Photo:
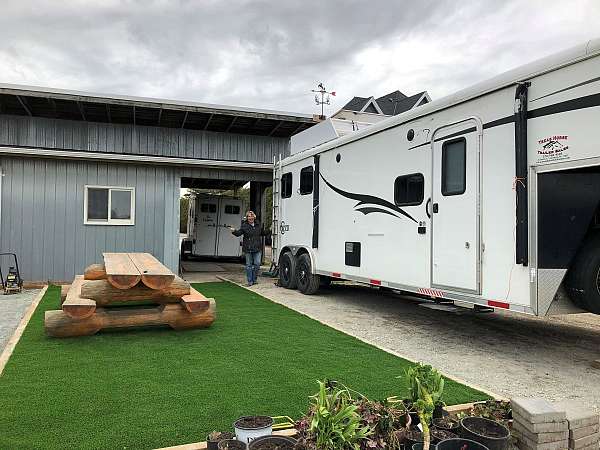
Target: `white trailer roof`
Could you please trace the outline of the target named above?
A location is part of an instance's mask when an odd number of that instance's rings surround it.
[[[600,37],[566,50],[535,61],[506,72],[470,87],[401,114],[391,117],[362,130],[344,136],[288,157],[286,160],[290,162],[302,159],[343,145],[396,126],[481,96],[532,78],[534,77],[600,54]]]

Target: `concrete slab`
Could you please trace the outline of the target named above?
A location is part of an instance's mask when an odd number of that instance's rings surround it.
[[[24,289],[21,293],[8,295],[4,295],[0,294],[0,352],[2,351],[20,322],[26,310],[39,292],[39,289]]]
[[[523,439],[519,439],[518,447],[522,450],[566,450],[568,447],[568,440],[561,441],[557,442],[538,444],[530,441],[525,438]]]
[[[569,429],[569,438],[574,440],[600,432],[600,425],[596,424],[591,426],[583,427],[575,429]]]
[[[565,400],[565,401],[554,402],[555,408],[566,411],[566,416],[570,429],[576,429],[596,425],[598,425],[600,421],[600,415],[590,408],[584,406],[581,402],[573,400]]]
[[[520,419],[521,417],[520,423],[530,423],[534,424],[541,423],[546,423],[563,422],[566,418],[566,414],[564,410],[556,407],[550,402],[541,398],[533,398],[517,397],[511,399],[511,405],[514,416],[516,414]]]

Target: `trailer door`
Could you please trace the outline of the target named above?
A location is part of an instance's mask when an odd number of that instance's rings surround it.
[[[239,228],[242,221],[243,213],[241,207],[241,201],[236,199],[221,198],[220,202],[217,237],[217,252],[216,256],[233,257],[241,256],[241,238],[233,235],[228,227]]]
[[[438,128],[432,135],[432,219],[431,283],[435,287],[476,293],[480,293],[480,239],[479,196],[480,148],[482,128],[481,123],[474,118]]]
[[[195,213],[195,241],[193,254],[201,256],[214,256],[216,251],[218,214],[218,198],[211,199],[205,198],[198,198]]]

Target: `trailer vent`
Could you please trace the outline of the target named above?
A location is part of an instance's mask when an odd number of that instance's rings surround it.
[[[360,267],[361,251],[361,242],[345,242],[345,265],[350,266]]]

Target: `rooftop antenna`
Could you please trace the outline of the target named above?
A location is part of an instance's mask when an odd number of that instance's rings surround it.
[[[319,82],[317,90],[313,89],[312,88],[311,92],[315,93],[315,100],[316,104],[321,106],[321,114],[320,119],[323,120],[325,119],[324,110],[324,105],[330,105],[330,96],[337,96],[335,91],[328,92],[322,82]],[[320,93],[320,98],[318,97]],[[324,96],[327,95],[327,97]]]

